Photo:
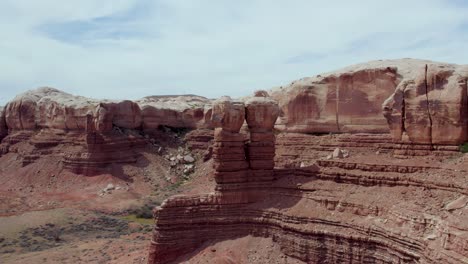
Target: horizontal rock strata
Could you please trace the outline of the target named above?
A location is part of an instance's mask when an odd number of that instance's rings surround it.
[[[467,180],[459,170],[446,168],[441,164],[414,165],[410,162],[378,163],[371,160],[329,160],[320,158],[337,147],[345,145],[351,149],[364,150],[375,148],[382,151],[380,155],[389,155],[392,139],[389,135],[375,135],[363,134],[353,135],[309,136],[298,134],[280,135],[277,145],[270,121],[263,126],[254,121],[269,120],[267,113],[276,113],[271,109],[265,112],[260,103],[254,103],[255,108],[251,109],[246,101],[246,118],[250,136],[239,133],[239,119],[231,116],[218,120],[235,120],[237,124],[223,125],[231,130],[216,129],[214,139],[214,159],[216,188],[214,193],[195,196],[178,196],[170,198],[154,211],[156,222],[150,250],[149,263],[170,263],[176,259],[205,245],[214,242],[248,236],[268,237],[278,244],[284,254],[307,263],[465,263],[468,256],[468,227],[466,223],[466,211]],[[228,108],[229,103],[224,103],[220,114],[214,111],[213,116],[224,116],[223,112],[235,113]],[[279,164],[291,166],[288,168],[275,168],[274,158]],[[297,165],[308,160],[317,160],[314,164]],[[293,163],[286,163],[293,157]]]

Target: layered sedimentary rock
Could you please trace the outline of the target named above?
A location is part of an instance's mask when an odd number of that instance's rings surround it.
[[[177,128],[187,128],[210,127],[211,108],[208,99],[195,96],[174,96],[148,97],[135,102],[128,100],[119,101],[97,100],[69,94],[53,88],[45,87],[29,91],[16,97],[6,105],[0,119],[0,140],[4,139],[0,147],[0,155],[17,149],[14,145],[20,142],[30,145],[29,153],[22,152],[23,165],[27,165],[33,162],[42,155],[58,155],[63,157],[63,164],[65,168],[74,172],[87,175],[106,172],[107,166],[116,163],[130,163],[135,161],[138,155],[138,149],[145,144],[142,133],[150,134],[163,126]],[[60,145],[66,146],[66,150],[55,153],[50,149]]]
[[[274,178],[273,174],[275,150],[275,137],[273,130],[276,120],[279,114],[279,108],[276,102],[262,94],[261,97],[253,97],[246,102],[246,120],[250,133],[250,141],[247,148],[248,152],[248,158],[252,176],[257,181],[270,181]]]
[[[246,135],[238,133],[245,120],[245,107],[243,103],[238,102],[234,102],[228,98],[222,98],[214,102],[212,117],[212,123],[216,126],[214,135],[213,154],[215,174],[214,176],[217,183],[238,183],[247,181],[247,170],[249,165],[246,159],[245,147]]]
[[[262,187],[270,185],[274,177],[273,169],[274,165],[274,149],[275,137],[272,131],[280,110],[275,101],[262,97],[255,97],[249,100],[245,105],[225,97],[215,101],[213,107],[212,120],[215,130],[213,150],[214,168],[214,176],[217,186],[214,193],[197,197],[186,197],[182,196],[167,200],[155,213],[157,218],[161,220],[161,225],[156,226],[150,253],[150,263],[165,263],[174,259],[182,253],[189,252],[207,240],[206,234],[207,228],[200,228],[198,232],[193,233],[188,229],[176,229],[171,225],[166,225],[165,221],[167,215],[171,215],[180,210],[181,215],[193,205],[201,206],[219,204],[224,205],[229,208],[240,208],[245,205],[252,203],[263,197]],[[238,132],[246,120],[248,125],[250,134],[250,141],[245,134]],[[237,235],[226,229],[223,236]],[[186,237],[180,241],[174,241],[175,236]]]
[[[113,121],[112,116],[103,104],[97,107],[94,113],[88,113],[86,116],[85,141],[83,145],[79,147],[75,147],[75,149],[66,153],[63,158],[63,162],[64,168],[76,173],[90,176],[97,174],[106,172],[106,167],[111,164],[126,163],[132,163],[136,162],[138,155],[138,149],[145,145],[145,141],[142,136],[135,133],[123,133],[122,131],[114,130],[112,125]]]
[[[216,242],[251,236],[272,238],[285,255],[307,263],[468,263],[468,228],[466,224],[468,180],[463,168],[445,167],[444,163],[415,158],[407,160],[397,160],[384,150],[391,150],[392,137],[387,134],[350,134],[317,136],[287,133],[280,134],[280,141],[276,146],[273,128],[279,109],[268,97],[255,97],[245,102],[245,115],[249,137],[245,144],[247,151],[243,152],[239,130],[241,124],[239,111],[233,111],[231,100],[213,106],[213,117],[216,125],[214,151],[214,175],[217,185],[213,193],[191,196],[176,196],[170,198],[154,211],[156,222],[148,263],[177,263],[189,260],[195,253],[184,255],[190,252],[202,252],[207,245],[215,247]],[[346,146],[354,157],[341,160],[331,160],[324,158],[337,146]],[[221,252],[218,258],[227,263],[234,261]],[[277,168],[273,159],[278,145],[279,153]],[[266,257],[263,261],[259,255],[258,263],[269,263]],[[298,164],[286,163],[293,158]]]
[[[460,168],[444,168],[442,163],[415,165],[415,161],[409,160],[403,163],[398,160],[382,158],[353,150],[354,159],[336,160],[316,159],[304,156],[312,151],[305,149],[299,153],[303,160],[317,163],[310,166],[274,169],[274,178],[267,184],[245,181],[235,182],[219,182],[214,193],[195,196],[179,196],[171,197],[155,210],[156,222],[149,263],[177,263],[190,260],[196,253],[184,255],[189,252],[202,252],[206,245],[216,249],[216,242],[251,236],[272,238],[286,256],[308,263],[466,263],[468,253],[467,198],[467,174],[460,172]],[[270,263],[268,259],[258,255],[257,263]],[[300,147],[299,143],[286,148]],[[320,136],[309,136],[321,141]],[[222,259],[224,252],[220,252],[218,256]],[[228,256],[223,260],[230,263]],[[235,247],[229,251],[237,252]],[[253,174],[247,173],[249,179]]]

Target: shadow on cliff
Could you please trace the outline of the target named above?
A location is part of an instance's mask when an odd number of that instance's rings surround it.
[[[141,150],[136,150],[136,155],[137,157],[135,162],[133,163],[114,163],[110,165],[109,164],[107,169],[112,176],[117,178],[126,182],[133,183],[134,181],[134,175],[128,171],[135,171],[136,168],[138,171],[149,166],[151,162],[142,154],[149,151],[143,149]],[[130,167],[130,170],[126,169]]]
[[[224,241],[231,241],[248,236],[263,238],[272,238],[274,242],[276,237],[271,235],[271,229],[282,228],[273,223],[265,224],[267,222],[246,220],[247,219],[277,219],[291,210],[303,210],[293,208],[304,199],[301,187],[317,179],[314,176],[319,170],[317,166],[311,166],[307,168],[279,169],[275,169],[275,173],[281,174],[272,182],[271,186],[265,188],[265,191],[255,190],[250,193],[255,201],[245,204],[239,212],[230,216],[231,220],[228,225],[220,229],[216,226],[209,228],[210,232],[217,232],[216,236],[211,239],[204,241],[196,248],[191,249],[189,253],[184,254],[171,263],[178,263],[192,259],[203,254],[210,248],[214,248],[210,251],[214,251],[217,244]],[[214,263],[239,263],[237,262],[230,262],[230,259],[221,257]],[[296,169],[301,171],[301,175],[307,170],[308,176],[296,175]],[[233,213],[226,205],[226,213]],[[201,230],[200,238],[204,232],[208,232]],[[222,205],[217,210],[222,209]],[[222,256],[225,252],[220,252]]]

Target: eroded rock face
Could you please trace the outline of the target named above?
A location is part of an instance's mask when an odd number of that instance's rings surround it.
[[[214,177],[217,183],[228,183],[245,182],[247,178],[248,163],[246,159],[245,150],[246,135],[238,133],[245,120],[245,107],[243,103],[233,101],[228,97],[223,97],[213,103],[213,111],[211,117],[211,121],[215,128],[213,150],[213,156],[215,173]]]
[[[280,129],[292,132],[321,133],[336,132],[384,132],[389,130],[382,115],[381,105],[394,91],[399,81],[397,68],[391,63],[374,63],[374,64],[358,65],[335,72],[299,80],[286,87],[282,87],[271,91],[271,96],[280,103],[282,114],[278,124]]]
[[[27,93],[22,96],[18,96],[12,101],[8,103],[5,107],[5,116],[7,127],[11,129],[18,130],[30,130],[36,128],[35,114],[36,110],[37,102],[39,100],[39,96],[34,94],[29,94]]]
[[[86,130],[86,114],[90,111],[100,116],[100,126],[103,131],[108,131],[114,126],[127,129],[156,129],[160,126],[165,126],[177,128],[198,128],[203,127],[210,128],[211,101],[203,97],[195,96],[157,96],[147,97],[134,102],[127,100],[120,101],[98,100],[72,95],[53,88],[45,87],[29,91],[23,94],[19,95],[5,106],[5,119],[8,128],[12,130],[31,130],[45,128],[68,130]]]
[[[246,101],[246,119],[250,133],[250,141],[248,145],[248,152],[250,167],[258,175],[263,173],[262,177],[271,180],[273,176],[271,171],[274,167],[275,145],[275,137],[273,131],[273,129],[279,114],[279,108],[277,102],[267,97],[254,97]]]
[[[141,107],[143,129],[154,129],[160,126],[165,126],[177,128],[210,128],[212,127],[208,121],[210,120],[211,108],[211,100],[204,97],[192,95],[186,95],[184,96],[150,96],[136,101]]]
[[[395,91],[383,104],[384,115],[388,122],[393,139],[398,142],[437,145],[457,145],[467,141],[468,118],[467,85],[468,73],[464,67],[454,65],[442,64],[426,64],[416,70],[416,74],[405,79],[399,84]]]
[[[457,145],[467,140],[467,87],[468,71],[466,66],[411,59],[374,61],[351,66],[337,71],[295,81],[286,87],[276,88],[270,91],[271,97],[279,102],[281,109],[280,120],[275,124],[278,129],[290,132],[323,133],[335,132],[350,133],[391,133],[396,142],[433,145]]]
[[[4,108],[2,107],[0,107],[0,141],[8,134],[8,130],[6,124]]]
[[[217,184],[216,193],[194,197],[179,196],[168,199],[155,212],[156,217],[161,224],[156,227],[150,250],[149,263],[165,263],[172,261],[183,253],[188,252],[207,240],[205,235],[207,230],[204,226],[200,228],[195,233],[191,233],[190,229],[183,228],[167,233],[164,229],[169,226],[166,221],[168,216],[174,213],[185,217],[184,211],[198,205],[206,207],[212,215],[209,205],[220,204],[219,211],[224,211],[223,204],[228,208],[239,208],[264,198],[262,187],[269,186],[274,178],[275,137],[272,131],[279,111],[276,101],[263,97],[255,97],[248,101],[246,106],[242,103],[232,101],[229,97],[224,97],[219,100],[215,101],[213,105],[212,122],[215,127],[213,151],[213,157],[214,177]],[[246,116],[250,132],[250,142],[247,141],[247,136],[239,131],[245,120]],[[234,235],[229,227],[223,232],[216,230],[214,235],[218,238]],[[187,235],[193,238],[175,244],[174,238],[178,236],[184,237]],[[247,234],[248,230],[241,227],[238,232]],[[182,211],[175,213],[180,210],[174,208],[179,207]],[[198,210],[194,208],[197,215]]]
[[[217,179],[214,193],[189,196],[179,195],[170,198],[154,211],[156,222],[150,249],[149,263],[169,263],[186,261],[191,262],[193,257],[204,255],[207,245],[217,249],[219,240],[227,242],[240,237],[271,237],[283,253],[298,263],[409,263],[429,264],[446,263],[461,263],[468,256],[466,214],[468,209],[466,196],[467,184],[465,173],[424,162],[417,164],[410,159],[404,161],[385,158],[380,159],[366,150],[356,153],[360,146],[354,144],[353,155],[345,159],[316,159],[329,153],[328,147],[343,143],[358,143],[361,139],[373,149],[381,135],[358,134],[354,135],[320,136],[302,134],[282,133],[279,141],[267,155],[259,148],[250,148],[250,144],[260,142],[259,147],[269,146],[271,131],[257,133],[250,131],[250,141],[247,145],[249,150],[245,158],[249,163],[249,169],[223,171],[223,166],[215,167],[217,173],[226,173],[222,180]],[[251,162],[257,160],[268,161],[277,146],[280,150],[281,159],[291,159],[291,149],[299,159],[310,161],[313,165],[307,166],[270,169],[266,167],[258,168]],[[227,150],[215,159],[215,163],[242,157],[227,148],[239,133],[226,132],[229,137],[215,137],[219,150]],[[248,254],[237,248],[230,248],[236,255]],[[264,256],[257,258],[261,264],[272,260]],[[224,138],[226,142],[218,142]]]
[[[245,120],[245,107],[243,103],[239,102],[233,101],[228,97],[223,97],[213,102],[213,108],[212,112],[211,121],[214,127],[220,127],[224,131],[234,133],[238,133]]]
[[[259,132],[263,132],[270,131],[273,129],[277,119],[279,115],[279,108],[277,102],[267,97],[253,97],[246,101],[246,120],[250,131]]]

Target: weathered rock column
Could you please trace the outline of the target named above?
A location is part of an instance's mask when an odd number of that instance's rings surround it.
[[[248,144],[248,151],[247,155],[249,163],[250,171],[249,181],[269,181],[273,180],[274,157],[275,155],[275,136],[273,132],[274,125],[279,114],[279,108],[277,103],[272,99],[265,97],[253,97],[246,102],[246,119],[250,132],[250,141]]]
[[[216,128],[214,137],[213,154],[215,174],[215,179],[218,184],[236,183],[245,182],[247,178],[248,163],[245,154],[245,145],[246,137],[238,132],[245,121],[245,107],[243,103],[237,102],[233,102],[229,97],[223,97],[214,103],[213,108],[212,121]]]

